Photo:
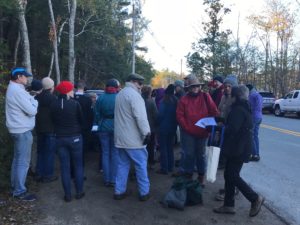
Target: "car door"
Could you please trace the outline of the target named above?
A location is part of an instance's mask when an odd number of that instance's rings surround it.
[[[297,111],[299,107],[299,91],[294,91],[293,97],[291,99],[290,105],[291,111]]]
[[[282,102],[282,110],[287,111],[292,111],[292,104],[291,106],[292,102],[292,98],[294,93],[293,91],[289,93],[284,97],[284,98]]]

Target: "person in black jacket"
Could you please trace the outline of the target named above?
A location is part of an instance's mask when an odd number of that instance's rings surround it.
[[[54,130],[56,134],[56,142],[58,154],[60,159],[61,167],[61,174],[62,182],[65,194],[64,198],[66,202],[70,202],[72,200],[71,189],[71,160],[74,167],[74,172],[76,195],[76,199],[80,199],[84,196],[83,187],[83,162],[82,158],[83,156],[82,151],[83,151],[81,131],[83,120],[83,116],[80,104],[76,101],[72,99],[74,94],[73,89],[74,87],[72,83],[68,81],[62,81],[56,88],[59,94],[58,99],[52,103],[50,107],[51,115],[54,125]]]
[[[227,119],[224,139],[223,150],[226,157],[226,162],[224,174],[225,182],[225,197],[223,206],[214,209],[214,212],[218,213],[235,214],[234,203],[234,199],[235,187],[237,187],[240,191],[251,203],[251,207],[249,215],[252,217],[258,214],[264,201],[264,198],[256,193],[240,176],[240,172],[244,163],[249,161],[252,148],[252,133],[253,125],[250,106],[248,100],[249,90],[244,84],[233,88],[231,95],[235,99]]]
[[[56,149],[55,142],[56,142],[55,138],[54,127],[50,114],[50,106],[56,99],[57,96],[53,95],[54,87],[54,82],[50,77],[46,77],[42,79],[43,91],[35,97],[39,104],[38,107],[38,111],[36,117],[36,124],[35,128],[37,135],[37,163],[36,165],[37,181],[44,182],[52,182],[58,178],[54,175],[55,153],[55,147]]]

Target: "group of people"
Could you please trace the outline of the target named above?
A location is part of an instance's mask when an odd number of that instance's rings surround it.
[[[137,74],[131,74],[127,77],[125,85],[121,90],[120,82],[116,79],[109,79],[106,83],[105,92],[94,101],[83,94],[85,85],[83,81],[78,82],[75,95],[73,83],[66,81],[62,81],[55,87],[52,79],[48,77],[43,78],[41,82],[32,82],[32,90],[31,94],[25,90],[28,77],[32,76],[23,68],[16,68],[12,70],[6,96],[6,123],[9,131],[14,141],[14,157],[12,165],[11,178],[14,198],[29,201],[35,200],[35,196],[28,193],[25,184],[30,161],[31,146],[33,141],[31,132],[35,127],[37,135],[37,172],[39,179],[43,182],[49,182],[57,179],[54,174],[54,158],[57,151],[60,161],[61,178],[64,191],[64,200],[69,203],[72,199],[71,178],[75,183],[75,199],[81,199],[85,195],[83,187],[84,179],[84,153],[89,147],[88,137],[91,129],[99,134],[102,152],[101,161],[103,172],[103,182],[106,187],[114,187],[114,199],[119,200],[126,198],[130,194],[126,187],[130,168],[134,166],[140,201],[147,201],[150,196],[150,182],[148,176],[148,167],[152,168],[155,163],[155,152],[157,148],[160,153],[160,167],[157,173],[164,175],[171,173],[175,176],[185,176],[192,179],[196,167],[198,181],[204,188],[206,168],[205,148],[211,130],[196,126],[195,123],[202,118],[209,117],[215,117],[225,128],[224,141],[220,163],[224,163],[225,188],[222,192],[224,201],[224,206],[213,210],[217,213],[235,213],[234,207],[235,187],[252,203],[249,216],[255,216],[259,212],[264,199],[250,188],[240,176],[240,171],[244,162],[251,160],[258,161],[259,157],[258,131],[261,120],[261,107],[262,101],[252,85],[238,85],[237,78],[232,75],[227,76],[225,80],[220,76],[216,76],[209,84],[209,93],[201,90],[202,84],[195,75],[191,74],[181,80],[176,81],[165,89],[161,88],[152,90],[151,86],[144,85],[144,77]],[[178,171],[174,171],[174,153],[173,149],[177,130],[180,130],[180,158],[178,162]],[[52,94],[55,89],[58,95]]]

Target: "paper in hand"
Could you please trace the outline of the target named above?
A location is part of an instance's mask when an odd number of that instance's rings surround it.
[[[203,118],[198,121],[197,121],[195,125],[200,127],[202,128],[206,128],[206,126],[216,126],[217,124],[214,117],[207,117]]]

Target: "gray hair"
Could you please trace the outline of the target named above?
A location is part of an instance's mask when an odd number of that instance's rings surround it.
[[[239,85],[232,88],[231,96],[237,98],[235,99],[244,100],[248,100],[249,94],[249,89],[244,85]]]

